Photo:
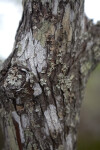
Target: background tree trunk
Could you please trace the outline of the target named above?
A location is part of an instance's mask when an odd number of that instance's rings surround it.
[[[85,17],[84,16],[84,0],[36,0],[23,0],[23,15],[15,39],[14,49],[12,53],[2,66],[0,76],[0,113],[1,125],[5,139],[5,150],[72,150],[76,149],[77,132],[78,122],[79,124],[80,109],[83,97],[86,82],[90,73],[97,65],[100,59],[100,53],[99,49],[100,45],[100,28],[99,24],[95,25]]]

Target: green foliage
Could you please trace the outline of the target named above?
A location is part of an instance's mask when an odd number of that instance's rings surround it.
[[[76,150],[100,150],[100,138],[98,139],[84,138],[83,138],[79,140],[78,143],[78,149]]]
[[[80,129],[79,133],[77,147],[78,145],[78,150],[100,150],[100,124],[99,126],[100,118],[100,65],[98,65],[94,72],[91,75],[89,80],[87,84],[87,87],[85,91],[85,96],[82,107],[81,114],[81,118]]]

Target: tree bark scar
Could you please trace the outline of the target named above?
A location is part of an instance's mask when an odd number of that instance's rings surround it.
[[[13,119],[13,123],[15,127],[16,135],[19,148],[19,150],[23,150],[23,147],[21,142],[20,135],[19,126],[17,122]]]

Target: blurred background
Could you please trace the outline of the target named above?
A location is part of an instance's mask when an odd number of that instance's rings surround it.
[[[85,97],[83,101],[81,112],[81,117],[78,135],[78,150],[100,150],[100,64],[91,75],[87,84],[87,87],[85,91]],[[22,4],[21,6],[22,1],[20,0],[0,0],[0,45],[0,59],[4,60],[4,59],[8,57],[11,52],[13,48],[15,34],[20,20],[22,15]],[[88,18],[93,19],[94,23],[96,23],[99,19],[100,21],[100,0],[85,0],[85,12],[88,17]],[[3,140],[1,130],[0,132],[0,150],[2,149],[3,145]],[[1,64],[1,60],[0,62]]]
[[[8,56],[11,52],[13,48],[15,34],[19,23],[19,21],[21,18],[22,13],[22,9],[21,0],[0,0],[0,42],[1,40],[0,45],[0,57],[2,57],[4,59],[8,57]]]
[[[82,104],[81,113],[79,129],[78,134],[78,150],[100,150],[100,65],[98,65],[98,66],[91,75],[87,84],[87,86],[85,90],[85,96]]]

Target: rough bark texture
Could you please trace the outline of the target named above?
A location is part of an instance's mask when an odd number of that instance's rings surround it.
[[[96,66],[100,60],[100,24],[94,25],[84,16],[84,0],[24,0],[23,5],[24,9],[22,19],[19,25],[15,40],[14,49],[12,53],[2,66],[0,76],[0,113],[1,125],[5,139],[5,150],[72,150],[76,150],[77,128],[79,122],[80,110],[85,86],[89,75]]]

